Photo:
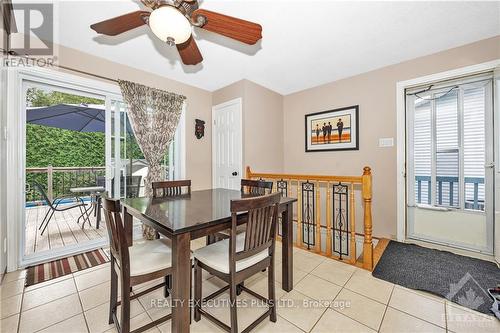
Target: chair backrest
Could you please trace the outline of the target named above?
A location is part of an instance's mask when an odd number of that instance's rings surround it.
[[[256,194],[261,195],[268,194],[272,192],[273,182],[269,181],[257,180],[241,179],[241,192],[243,193]]]
[[[280,193],[274,193],[257,197],[238,200],[232,200],[230,207],[232,215],[232,225],[231,229],[229,254],[230,260],[230,266],[233,272],[235,271],[235,265],[236,261],[252,256],[268,248],[271,256],[274,251],[274,246],[279,202],[281,197]],[[236,252],[237,218],[238,213],[247,212],[247,219],[244,246],[241,251]]]
[[[153,197],[165,197],[176,196],[184,194],[191,194],[191,180],[176,180],[174,181],[165,181],[153,182],[152,185],[153,193]],[[185,191],[182,191],[184,187]]]
[[[121,264],[129,261],[129,255],[125,229],[121,215],[121,205],[119,199],[112,199],[104,195],[102,204],[109,238],[111,255]]]
[[[37,182],[33,182],[33,186],[41,195],[43,200],[46,201],[49,206],[52,207],[52,202],[48,197],[45,191],[42,186],[42,185]]]

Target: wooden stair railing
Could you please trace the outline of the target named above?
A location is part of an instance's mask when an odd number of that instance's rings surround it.
[[[371,168],[366,166],[361,176],[334,176],[272,173],[261,173],[253,172],[249,166],[246,166],[246,179],[262,179],[274,182],[273,191],[280,191],[285,196],[298,198],[295,222],[297,230],[295,246],[307,249],[328,257],[360,266],[370,271],[374,268],[373,249],[372,224],[372,177]],[[360,192],[363,203],[363,233],[356,234],[356,192]],[[356,240],[356,235],[363,236],[362,256],[358,263]],[[322,232],[326,232],[324,244],[322,242]],[[325,210],[321,209],[323,204],[326,204]],[[334,245],[337,239],[338,244]]]

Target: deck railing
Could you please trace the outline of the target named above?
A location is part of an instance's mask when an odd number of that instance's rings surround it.
[[[273,191],[280,191],[284,196],[297,198],[294,221],[296,228],[296,246],[336,259],[346,261],[351,264],[356,264],[362,261],[362,267],[369,270],[373,270],[372,209],[372,176],[370,167],[365,167],[361,176],[337,176],[267,173],[254,172],[247,166],[246,171],[246,179],[262,179],[274,182]],[[356,223],[357,197],[363,202],[361,213],[363,217],[363,228],[357,234]],[[356,236],[363,237],[362,258],[357,259],[361,249],[357,249],[357,243]]]
[[[34,202],[42,200],[41,194],[36,192],[31,183],[35,181],[45,187],[46,193],[50,200],[58,197],[72,194],[69,189],[76,187],[95,186],[98,182],[98,178],[104,179],[105,173],[105,166],[91,167],[54,167],[50,165],[46,167],[36,167],[26,168],[26,202]]]
[[[455,176],[436,176],[436,182],[437,186],[436,193],[436,205],[454,207],[459,205],[459,198],[455,196],[455,190],[458,190],[459,184],[459,178]],[[484,197],[480,192],[480,185],[484,183],[484,178],[480,177],[464,177],[465,187],[468,183],[472,185],[472,197],[468,196],[465,201],[465,208],[468,209],[484,211]],[[431,205],[431,194],[432,190],[431,181],[431,176],[415,176],[416,186],[416,203],[421,204],[426,204]],[[426,186],[426,194],[423,189],[422,190],[424,183]]]

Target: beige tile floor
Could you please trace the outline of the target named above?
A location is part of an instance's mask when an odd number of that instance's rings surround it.
[[[265,319],[253,332],[457,332],[500,332],[500,320],[458,306],[440,298],[400,287],[372,277],[369,272],[295,248],[294,273],[295,289],[288,294],[281,289],[280,274],[276,276],[277,297],[280,298],[277,323]],[[25,271],[19,271],[7,274],[1,288],[1,332],[115,332],[114,326],[108,325],[109,263],[24,289]],[[158,318],[171,309],[151,305],[164,297],[161,289],[132,302],[132,315],[131,324],[134,328]],[[265,309],[252,303],[256,299],[243,292],[241,301],[249,306],[237,309],[240,331],[261,314]],[[260,273],[245,282],[248,287],[264,295],[267,291],[267,273]],[[222,301],[229,298],[227,293],[218,296],[219,306],[208,308],[210,312],[229,324],[229,312]],[[207,295],[224,285],[218,278],[204,274],[203,294]],[[219,328],[203,318],[191,326],[191,332],[222,332]],[[152,329],[148,332],[170,332],[170,321]],[[281,265],[278,256],[277,269],[279,274]],[[201,242],[193,243],[193,247],[201,246]],[[137,291],[148,286],[138,286]]]

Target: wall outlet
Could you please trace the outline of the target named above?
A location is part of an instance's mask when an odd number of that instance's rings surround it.
[[[379,147],[390,147],[394,146],[394,138],[379,138]]]

